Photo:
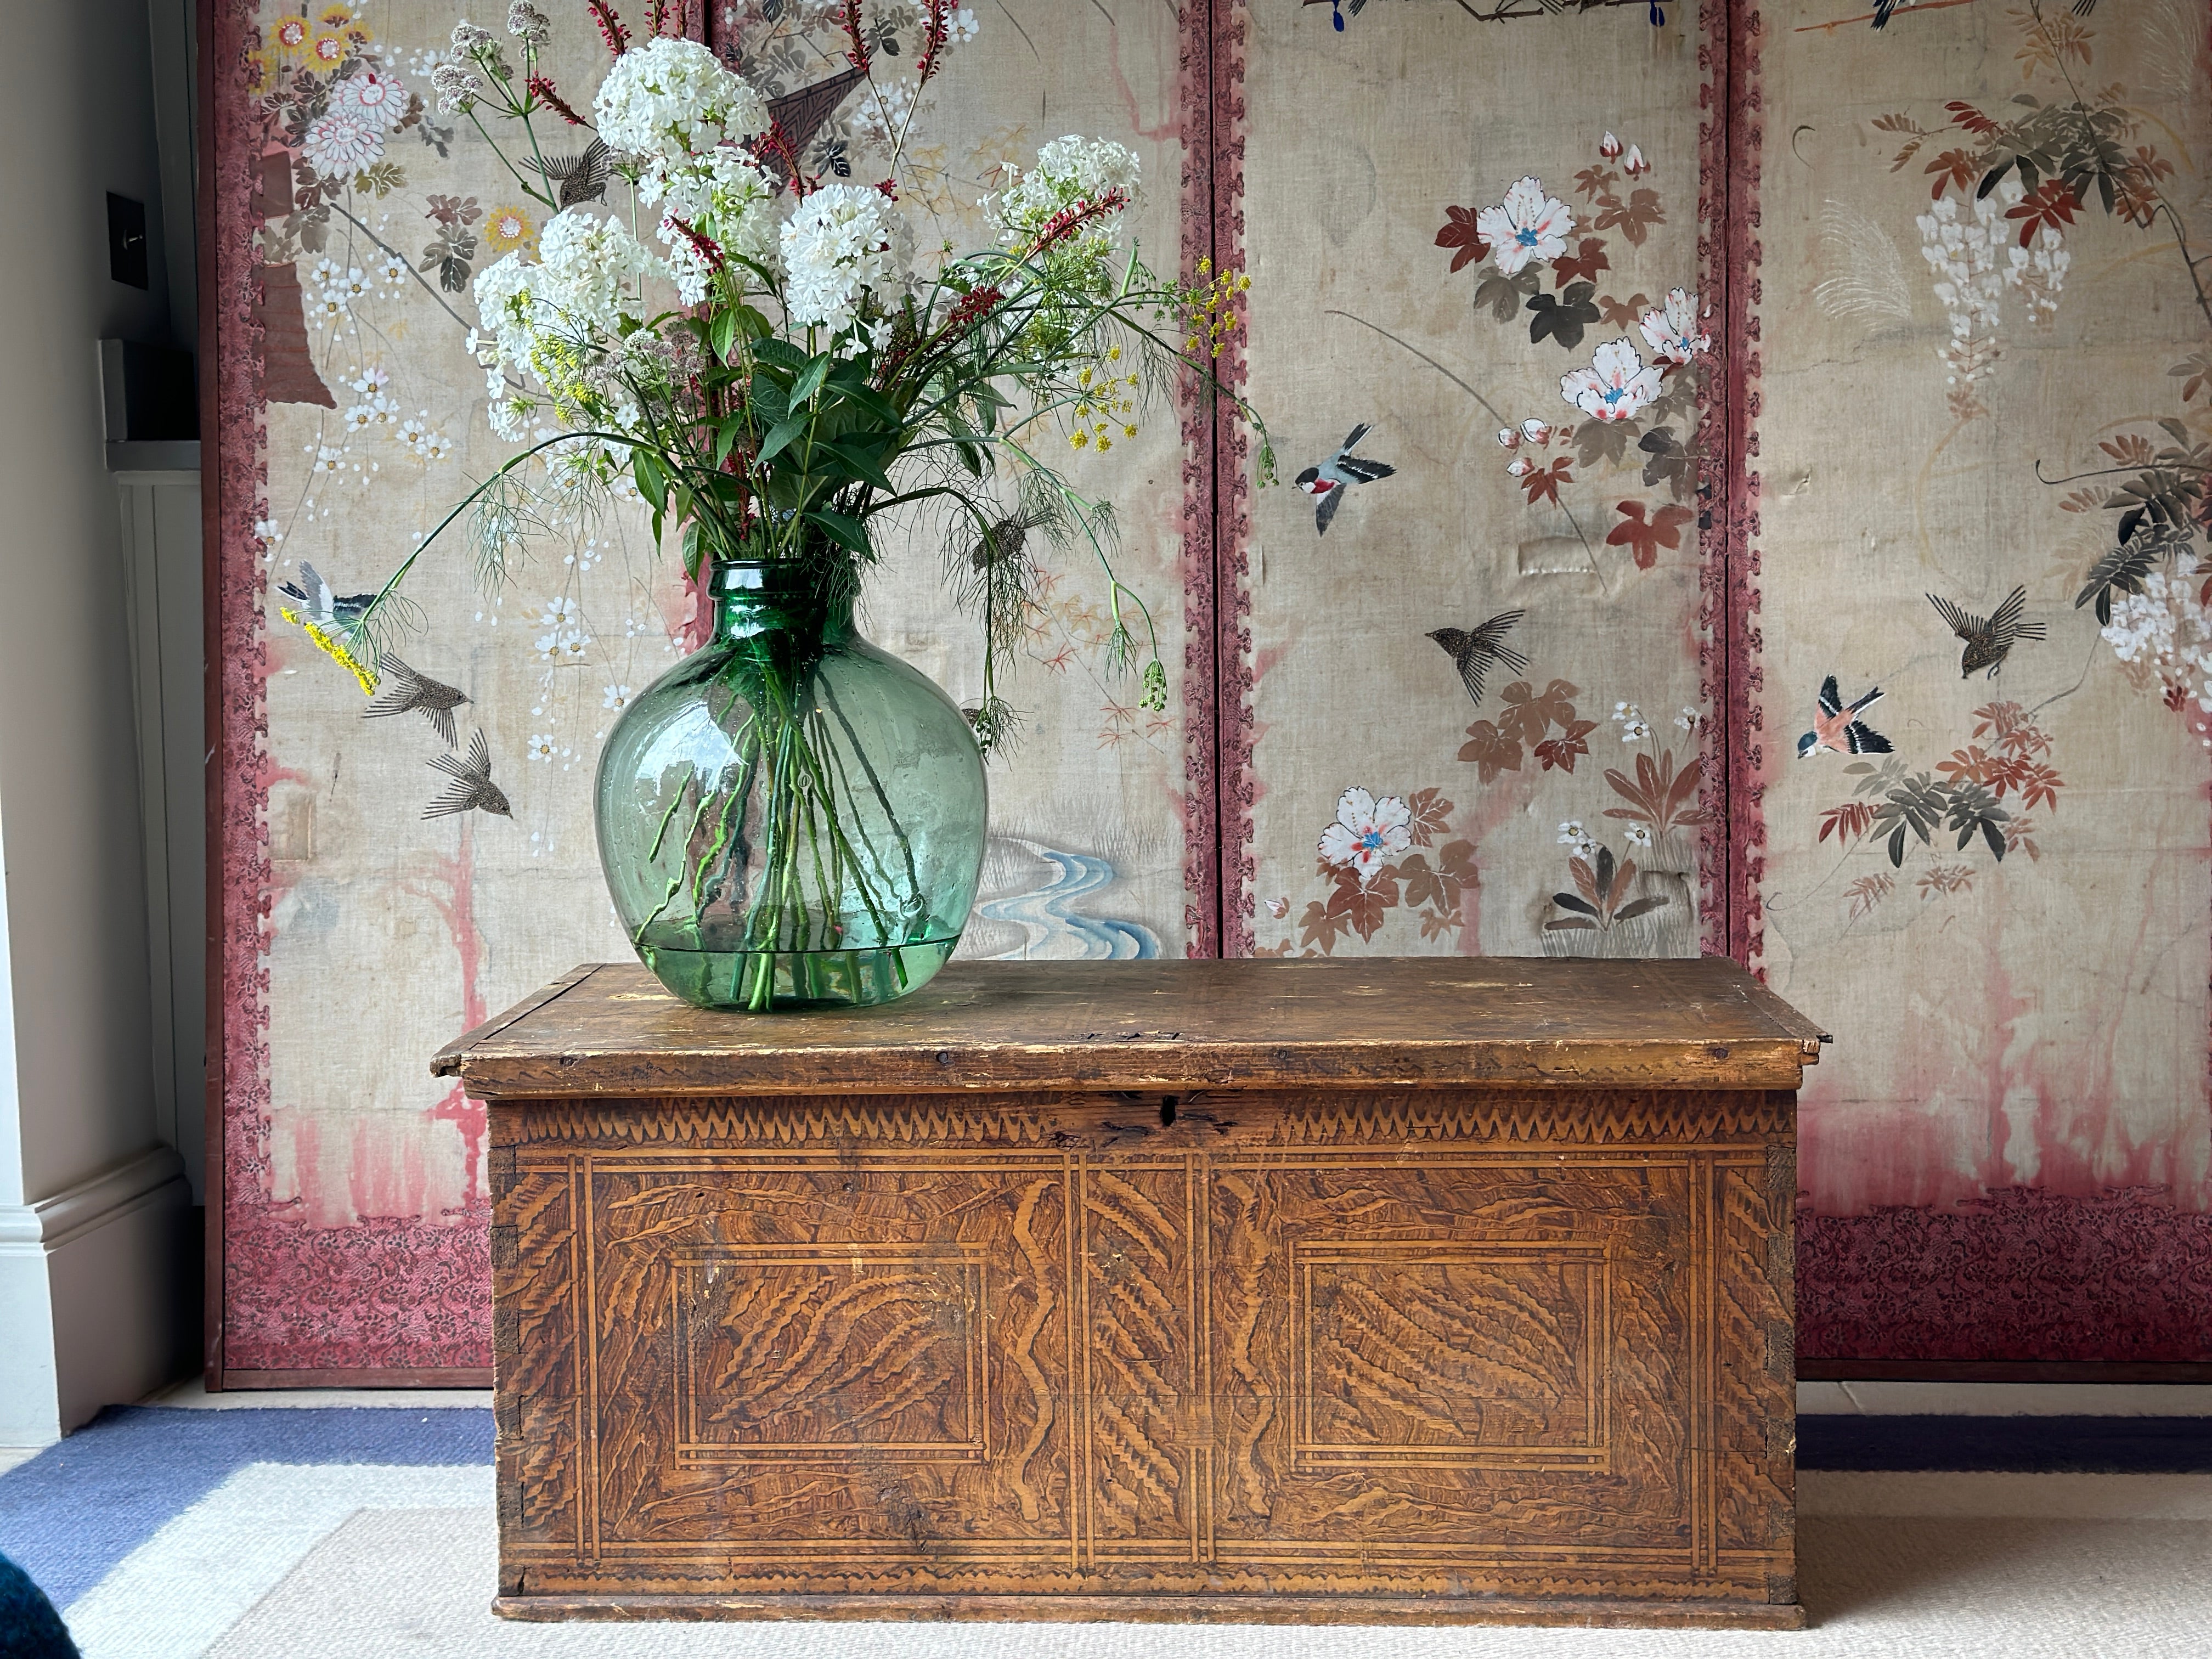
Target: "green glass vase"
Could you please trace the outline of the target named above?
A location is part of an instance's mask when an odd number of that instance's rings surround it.
[[[714,639],[637,696],[613,727],[599,760],[594,812],[602,864],[616,908],[639,957],[672,993],[700,1007],[755,1012],[884,1004],[927,983],[954,951],[975,897],[984,848],[988,800],[983,761],[968,720],[934,682],[871,644],[854,629],[850,598],[825,597],[794,564],[726,562],[713,566],[707,582],[717,623]]]

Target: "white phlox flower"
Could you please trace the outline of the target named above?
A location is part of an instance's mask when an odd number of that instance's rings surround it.
[[[765,133],[770,124],[766,101],[757,89],[724,67],[708,47],[694,41],[659,36],[620,57],[595,94],[592,114],[599,135],[612,149],[638,157],[674,161],[706,153],[726,141],[742,141]]]
[[[879,190],[861,185],[832,185],[816,191],[796,204],[781,232],[781,252],[786,276],[786,309],[792,325],[842,335],[860,321],[872,300],[878,309],[887,308],[907,283],[908,234],[903,218]]]
[[[1073,245],[1081,252],[1102,253],[1118,246],[1127,210],[1140,200],[1141,169],[1138,156],[1128,148],[1111,141],[1070,135],[1050,141],[1040,149],[1035,166],[1025,171],[1009,169],[1013,180],[1005,191],[983,201],[984,209],[1009,245],[1034,240],[1053,217],[1078,204],[1096,204],[1117,193],[1126,200],[1123,210],[1086,222]]]

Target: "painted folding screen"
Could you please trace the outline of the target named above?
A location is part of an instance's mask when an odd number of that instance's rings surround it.
[[[1682,956],[1719,946],[1721,794],[1700,765],[1713,752],[1720,652],[1707,598],[1723,533],[1698,481],[1717,482],[1717,296],[1701,262],[1717,222],[1717,132],[1705,113],[1712,54],[1696,6],[1626,6],[1373,4],[1338,9],[1263,0],[1242,14],[1240,258],[1251,273],[1248,389],[1272,420],[1290,488],[1240,494],[1225,543],[1226,938],[1231,951]]]
[[[588,795],[599,743],[623,702],[674,661],[697,627],[692,599],[652,551],[641,508],[549,512],[512,586],[485,598],[459,550],[425,567],[420,630],[398,647],[409,665],[465,694],[451,738],[419,714],[368,720],[354,683],[317,656],[301,629],[374,584],[472,482],[513,453],[488,431],[483,377],[466,352],[473,272],[536,237],[544,219],[470,125],[424,103],[459,9],[449,0],[239,6],[216,0],[204,32],[215,136],[215,366],[219,377],[219,812],[221,1201],[211,1279],[220,1367],[234,1386],[307,1372],[473,1373],[489,1358],[483,1108],[427,1075],[434,1047],[578,963],[627,956],[596,866]],[[1103,593],[1074,559],[1054,568],[1012,696],[1029,714],[1027,737],[993,776],[993,841],[966,955],[1179,955],[1212,897],[1188,896],[1187,822],[1211,823],[1211,754],[1105,665]],[[978,204],[999,167],[1068,131],[1115,137],[1138,150],[1148,183],[1139,240],[1163,270],[1182,263],[1182,35],[1171,9],[1030,3],[966,15],[948,68],[918,113],[902,196],[921,246],[982,240]],[[1172,392],[1079,472],[1122,506],[1121,573],[1150,602],[1177,711],[1185,651],[1183,412]],[[828,6],[751,3],[671,9],[671,26],[711,37],[771,95],[803,93],[846,68]],[[934,540],[908,548],[863,602],[862,626],[966,701],[976,696],[973,625],[939,601]],[[808,141],[808,166],[871,183],[884,173],[884,116],[848,94]],[[423,818],[448,779],[432,766],[482,732],[508,811]],[[585,106],[607,59],[581,4],[557,4],[551,76]],[[880,60],[903,64],[919,52],[911,6],[867,5]]]
[[[1749,949],[1774,986],[1845,1037],[1808,1077],[1802,1117],[1801,1355],[1929,1358],[2212,1360],[2212,1117],[2206,1103],[2211,628],[2204,614],[2205,470],[2212,453],[2212,94],[2204,0],[1951,2],[1815,28],[1801,8],[1770,9],[1743,71],[1760,95],[1756,352],[1759,691],[1745,830],[1765,843]],[[1842,714],[1881,690],[1852,729]]]

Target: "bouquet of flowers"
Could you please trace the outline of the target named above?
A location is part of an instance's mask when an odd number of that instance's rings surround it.
[[[615,58],[585,118],[538,70],[550,26],[529,0],[514,0],[505,40],[463,21],[433,80],[441,110],[471,119],[525,191],[552,210],[534,261],[510,252],[474,279],[481,325],[468,342],[487,374],[494,429],[514,441],[555,426],[465,495],[332,639],[373,671],[414,565],[463,519],[483,575],[497,580],[532,520],[527,461],[544,453],[563,488],[607,488],[628,476],[652,513],[656,540],[678,536],[688,574],[722,560],[798,562],[828,593],[856,592],[888,526],[931,525],[945,537],[948,580],[981,623],[984,690],[971,719],[986,752],[1012,734],[1018,715],[1000,693],[1001,672],[1035,590],[1037,542],[1087,550],[1103,573],[1113,667],[1140,668],[1145,706],[1164,708],[1165,680],[1149,608],[1115,573],[1113,504],[1075,488],[1050,451],[1109,452],[1153,392],[1186,372],[1231,402],[1259,434],[1262,483],[1274,473],[1263,422],[1210,372],[1249,279],[1202,264],[1191,280],[1161,280],[1127,246],[1126,218],[1140,195],[1138,158],[1119,143],[1072,136],[1053,141],[983,204],[999,246],[917,264],[895,180],[907,133],[894,135],[891,179],[873,186],[809,178],[761,94],[697,43],[658,33],[635,42],[605,0],[589,6]],[[919,86],[938,73],[955,9],[949,0],[924,0]],[[596,129],[585,155],[549,164],[538,128],[549,121]],[[873,83],[862,0],[846,0],[852,64]],[[631,216],[576,198],[598,191],[611,176],[629,187]],[[504,145],[483,125],[487,112],[520,131]]]
[[[367,600],[322,629],[315,643],[371,683],[388,630],[411,620],[404,584],[446,530],[462,522],[485,581],[502,578],[538,513],[533,491],[634,489],[651,513],[656,544],[678,544],[688,574],[719,598],[734,580],[812,594],[822,614],[848,606],[891,535],[936,534],[954,598],[979,622],[983,693],[954,728],[976,808],[965,874],[932,879],[927,803],[901,802],[848,714],[825,651],[756,643],[678,666],[723,732],[715,757],[668,764],[627,754],[619,722],[601,770],[601,854],[635,945],[672,987],[714,1006],[875,999],[858,981],[889,959],[895,995],[909,985],[904,951],[949,952],[964,920],[981,854],[981,750],[1004,744],[1017,724],[1002,673],[1037,600],[1045,547],[1096,560],[1105,593],[1109,666],[1141,674],[1141,703],[1164,709],[1167,684],[1148,607],[1115,573],[1112,503],[1077,488],[1062,469],[1133,435],[1147,397],[1186,374],[1232,404],[1258,434],[1262,483],[1273,472],[1263,423],[1212,371],[1248,280],[1224,270],[1164,281],[1143,265],[1126,226],[1141,189],[1137,157],[1113,142],[1060,137],[982,202],[994,245],[917,258],[896,183],[918,89],[937,75],[957,14],[947,0],[900,0],[921,20],[917,78],[877,94],[872,45],[886,38],[851,0],[838,9],[852,68],[892,121],[890,179],[873,185],[811,178],[761,92],[699,44],[660,33],[660,8],[635,42],[605,0],[588,3],[614,60],[586,114],[540,71],[550,25],[528,0],[514,0],[504,38],[464,21],[433,78],[441,109],[473,122],[522,188],[550,210],[534,260],[514,251],[474,277],[480,324],[468,343],[486,374],[495,430],[526,446],[467,494]],[[592,128],[587,149],[549,162],[540,126]],[[608,769],[629,768],[635,785],[610,822]]]

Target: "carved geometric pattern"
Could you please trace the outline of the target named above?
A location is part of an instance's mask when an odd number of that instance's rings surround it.
[[[1504,1468],[1604,1470],[1607,1466],[1605,1352],[1609,1285],[1605,1241],[1330,1241],[1292,1245],[1298,1414],[1293,1448],[1300,1474],[1328,1468]]]
[[[970,1245],[952,1252],[920,1252],[882,1245],[831,1244],[790,1247],[726,1246],[672,1254],[678,1459],[688,1464],[886,1462],[982,1462],[988,1455],[989,1387],[981,1335],[989,1318],[982,1252]]]
[[[1763,1603],[1793,1571],[1787,1352],[1788,1096],[1503,1097],[1466,1093],[1328,1100],[1082,1097],[493,1104],[502,1580],[542,1595],[767,1595],[1267,1593],[1633,1596]],[[1605,1139],[1629,1125],[1683,1125],[1678,1139]],[[1545,1136],[1539,1108],[1589,1137]],[[1771,1109],[1784,1117],[1780,1133],[1748,1132]]]
[[[1424,1091],[1388,1094],[1338,1094],[1290,1098],[1270,1093],[1196,1093],[1173,1097],[1179,1112],[1206,1124],[1234,1125],[1240,1118],[1265,1121],[1273,1146],[1322,1146],[1456,1141],[1601,1146],[1657,1141],[1676,1144],[1764,1139],[1789,1133],[1794,1124],[1793,1096],[1766,1091],[1717,1091],[1695,1097],[1644,1091]],[[543,1103],[523,1107],[515,1138],[520,1144],[624,1141],[642,1146],[806,1146],[836,1145],[1052,1146],[1067,1131],[1060,1120],[1067,1110],[1100,1109],[1091,1096],[1005,1095],[994,1106],[937,1097],[687,1099],[681,1112],[638,1109],[632,1102]],[[1116,1133],[1141,1138],[1164,1097],[1152,1096],[1102,1109]]]

